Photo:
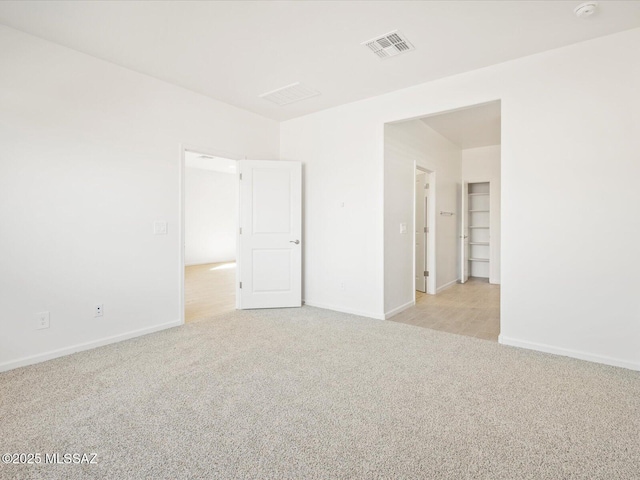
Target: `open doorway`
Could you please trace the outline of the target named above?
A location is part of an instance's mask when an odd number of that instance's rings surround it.
[[[236,270],[238,215],[238,182],[236,160],[185,149],[184,156],[184,315],[185,323],[206,319],[235,310],[236,306]]]
[[[385,309],[392,320],[468,336],[497,341],[500,331],[500,233],[501,111],[500,100],[487,103],[396,122],[385,125],[385,203],[392,207],[385,211],[385,257],[390,259],[389,268],[385,268]],[[410,247],[400,239],[395,241],[397,224],[409,210],[415,214],[415,239],[413,246],[412,283],[415,287],[415,306],[400,305],[402,296],[394,290],[394,285],[403,284],[406,270],[397,265],[407,256],[401,251]],[[415,193],[412,205],[400,192],[408,187],[407,178],[410,171]],[[429,230],[429,220],[437,229],[432,240],[422,235]],[[429,294],[429,278],[434,282],[433,295]],[[434,257],[432,262],[428,253],[433,242]],[[418,192],[428,183],[424,197]],[[434,179],[428,180],[427,170]],[[419,275],[426,272],[426,276],[423,280]],[[421,254],[426,251],[425,261]]]

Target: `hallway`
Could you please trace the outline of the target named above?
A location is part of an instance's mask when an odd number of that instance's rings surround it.
[[[486,340],[497,341],[500,330],[500,285],[490,285],[487,279],[471,277],[465,284],[456,284],[436,295],[428,295],[421,292],[416,292],[416,305],[398,314],[389,320],[462,335],[471,336]]]

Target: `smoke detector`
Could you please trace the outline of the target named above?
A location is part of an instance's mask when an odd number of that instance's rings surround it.
[[[396,30],[364,42],[361,44],[367,47],[380,58],[383,59],[398,55],[416,49],[400,32]]]
[[[277,105],[281,106],[289,104],[309,98],[320,95],[320,92],[312,89],[298,82],[260,95],[259,97],[277,104]]]
[[[598,5],[598,2],[587,2],[579,5],[574,9],[574,12],[578,18],[585,18],[591,16],[595,11]]]

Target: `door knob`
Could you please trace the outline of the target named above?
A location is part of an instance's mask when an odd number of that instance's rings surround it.
[[[296,239],[295,241],[291,241],[288,243],[293,243],[297,245],[301,242],[300,241]]]

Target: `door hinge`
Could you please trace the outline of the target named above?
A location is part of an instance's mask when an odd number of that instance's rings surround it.
[[[429,273],[428,271],[424,271],[424,275],[425,277],[429,277]]]
[[[239,180],[242,180],[242,173],[240,173],[239,176]]]
[[[429,183],[426,183],[424,188],[427,189],[429,189]]]
[[[424,227],[424,233],[428,233],[428,227]]]
[[[239,234],[242,234],[242,229],[240,226],[239,230]]]
[[[239,288],[242,289],[242,282],[239,282]]]

